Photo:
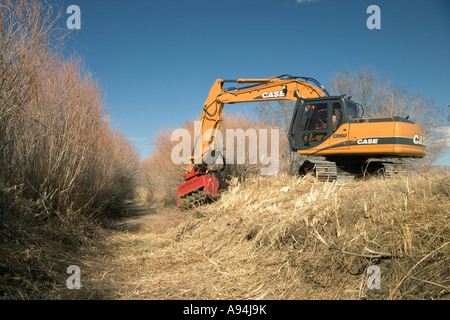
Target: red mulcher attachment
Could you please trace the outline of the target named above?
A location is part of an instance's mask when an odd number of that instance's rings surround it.
[[[179,207],[187,209],[195,206],[204,205],[207,201],[218,197],[219,182],[214,176],[208,175],[202,170],[194,167],[190,172],[183,174],[186,182],[177,188],[177,203]]]

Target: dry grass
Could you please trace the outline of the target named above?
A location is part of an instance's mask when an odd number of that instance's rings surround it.
[[[62,50],[66,33],[56,28],[58,16],[53,13],[52,6],[44,1],[19,0],[2,0],[0,9],[0,298],[34,299],[60,297],[60,289],[65,287],[66,270],[69,265],[82,263],[82,248],[88,245],[99,236],[92,218],[111,215],[121,210],[123,200],[133,196],[135,184],[134,180],[139,166],[138,155],[130,142],[120,132],[111,129],[101,89],[86,69],[82,61],[76,57],[64,58]]]
[[[103,241],[103,233],[98,224],[88,217],[74,213],[70,214],[61,214],[57,217],[50,218],[45,204],[47,199],[40,199],[36,201],[25,198],[22,187],[9,187],[0,181],[0,211],[1,215],[0,230],[0,299],[55,299],[76,297],[79,292],[69,292],[66,286],[67,268],[71,265],[84,266],[86,262],[84,258],[86,251],[94,243]]]
[[[302,179],[285,175],[270,177],[253,177],[242,183],[235,182],[217,203],[188,212],[166,213],[162,216],[177,217],[178,225],[156,230],[149,229],[128,234],[117,233],[110,246],[113,257],[110,264],[111,272],[98,283],[107,288],[113,286],[116,292],[108,298],[129,299],[408,299],[444,299],[449,297],[450,276],[449,261],[450,245],[449,211],[450,179],[449,175],[433,176],[411,176],[407,178],[348,182],[344,185],[316,182],[308,178]],[[381,289],[368,290],[366,283],[368,276],[366,272],[369,265],[378,265],[381,271]]]

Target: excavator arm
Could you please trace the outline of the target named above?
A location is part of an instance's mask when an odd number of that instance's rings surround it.
[[[265,79],[247,79],[227,80],[217,79],[214,83],[204,104],[200,120],[200,125],[195,137],[193,150],[190,160],[189,170],[184,175],[186,182],[178,187],[178,206],[183,207],[188,207],[196,203],[200,204],[208,198],[213,198],[217,196],[219,184],[215,177],[207,174],[207,166],[204,160],[205,156],[214,150],[214,144],[222,122],[222,113],[225,104],[282,100],[293,100],[315,98],[322,97],[329,94],[321,84],[316,80],[312,78],[284,75],[282,76]],[[250,84],[241,88],[224,88],[224,83]],[[195,152],[198,148],[198,144],[201,144],[200,152]]]

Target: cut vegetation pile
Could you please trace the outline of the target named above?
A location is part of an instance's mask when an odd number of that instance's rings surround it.
[[[449,256],[450,248],[449,208],[450,180],[449,175],[421,176],[384,180],[352,181],[345,184],[325,183],[284,175],[269,177],[254,177],[242,183],[234,182],[229,190],[216,203],[188,212],[177,213],[180,222],[177,226],[164,229],[153,227],[131,235],[118,234],[110,248],[114,258],[109,263],[108,275],[104,276],[105,270],[100,271],[103,280],[99,282],[106,288],[114,288],[115,294],[111,297],[158,299],[448,299],[450,282]],[[368,283],[376,274],[368,274],[369,266],[378,266],[380,273],[380,289],[368,289]]]

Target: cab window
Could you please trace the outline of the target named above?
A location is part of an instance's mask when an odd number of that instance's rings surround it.
[[[300,131],[319,130],[327,130],[328,126],[328,107],[327,103],[320,103],[318,104],[310,104],[306,105],[300,123]]]
[[[340,102],[334,102],[332,106],[332,128],[333,132],[337,130],[342,123],[343,118],[342,107]]]
[[[360,118],[362,114],[362,112],[361,108],[357,105],[353,103],[347,103],[347,112],[349,121],[352,121],[357,118]]]

